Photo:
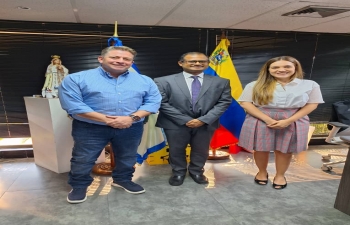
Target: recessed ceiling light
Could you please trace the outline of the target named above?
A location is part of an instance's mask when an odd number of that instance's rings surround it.
[[[17,9],[24,10],[30,10],[31,8],[23,6],[18,6]]]

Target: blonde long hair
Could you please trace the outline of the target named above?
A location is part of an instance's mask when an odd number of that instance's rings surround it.
[[[295,78],[303,79],[303,71],[300,62],[296,59],[292,57],[288,56],[280,56],[268,60],[262,67],[259,73],[258,78],[255,85],[254,84],[253,93],[253,101],[259,104],[260,105],[266,105],[272,101],[273,99],[273,95],[276,85],[276,81],[274,77],[270,75],[269,70],[271,64],[278,61],[288,61],[294,64],[295,68],[295,72],[291,77],[291,81]]]

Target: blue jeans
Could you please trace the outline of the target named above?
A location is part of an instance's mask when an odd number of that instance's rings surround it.
[[[74,188],[83,188],[87,187],[92,183],[93,179],[90,174],[97,159],[106,145],[110,142],[115,156],[115,167],[112,173],[112,177],[114,181],[131,181],[135,169],[137,149],[141,140],[143,129],[143,122],[134,123],[130,128],[124,129],[119,129],[108,126],[93,124],[77,120],[73,120],[72,131],[72,135],[74,142],[71,161],[71,170],[69,174],[69,179],[68,183]]]

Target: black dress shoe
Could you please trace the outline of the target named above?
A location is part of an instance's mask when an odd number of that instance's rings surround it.
[[[194,175],[190,173],[189,174],[194,181],[199,184],[208,184],[208,180],[206,176],[202,174],[198,175]]]
[[[185,175],[174,175],[172,176],[171,176],[169,180],[169,184],[173,186],[179,186],[183,184],[185,177]]]

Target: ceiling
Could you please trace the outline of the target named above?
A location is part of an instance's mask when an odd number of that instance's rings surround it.
[[[350,33],[350,11],[323,18],[321,17],[317,18],[318,13],[295,17],[281,16],[284,14],[310,5],[347,8],[350,9],[350,0],[307,0],[303,1],[299,0],[1,0],[0,16],[0,20],[40,21],[49,22],[59,22],[105,24],[113,24],[117,20],[118,24],[129,25],[166,26],[208,28],[240,29],[257,30],[290,31],[332,33]],[[19,6],[31,8],[28,10],[18,9]]]

